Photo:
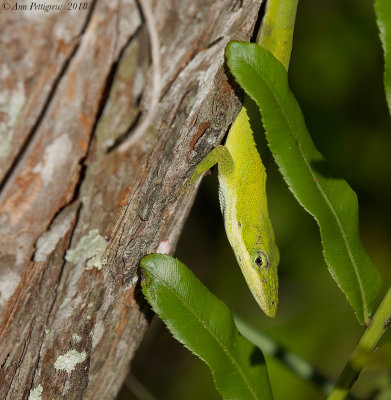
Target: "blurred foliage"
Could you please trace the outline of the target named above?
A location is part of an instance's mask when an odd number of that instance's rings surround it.
[[[377,304],[391,283],[391,211],[391,158],[391,124],[387,109],[382,81],[383,75],[383,61],[372,2],[365,0],[299,0],[299,4],[290,70],[290,85],[301,106],[314,142],[333,167],[347,180],[358,195],[360,207],[360,230],[363,243],[369,254],[378,267],[383,278],[383,288]],[[275,320],[266,318],[253,299],[245,283],[225,235],[218,202],[216,173],[204,179],[176,252],[177,257],[191,269],[213,293],[224,301],[235,313],[288,348],[306,358],[325,374],[334,379],[338,376],[362,332],[348,303],[330,276],[322,257],[319,232],[315,222],[296,202],[283,181],[263,141],[259,145],[268,174],[267,190],[269,207],[281,256],[279,269],[280,285],[279,309]],[[132,372],[158,400],[187,399],[220,399],[208,368],[174,339],[159,320],[154,321],[131,366]],[[276,400],[316,400],[324,398],[311,384],[296,377],[276,360],[267,359],[272,388]],[[358,398],[367,399],[376,389],[378,393],[370,398],[381,400],[391,399],[391,379],[383,369],[368,369],[363,372],[353,390]],[[119,399],[135,399],[125,387]],[[383,338],[382,343],[391,339],[389,332]]]

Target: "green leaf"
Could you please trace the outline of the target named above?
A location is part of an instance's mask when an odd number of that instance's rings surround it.
[[[236,80],[255,101],[260,109],[269,146],[285,180],[298,201],[317,221],[320,228],[325,258],[331,274],[347,298],[353,308],[360,323],[367,322],[376,296],[380,288],[381,282],[378,272],[366,253],[360,241],[358,223],[358,205],[357,196],[346,182],[336,175],[314,145],[306,127],[300,108],[288,85],[287,72],[279,61],[268,51],[256,44],[236,42],[230,42],[226,49],[227,63]]]
[[[217,387],[224,399],[241,400],[252,399],[272,399],[271,390],[264,358],[260,350],[240,335],[234,323],[232,315],[228,307],[211,293],[194,275],[189,269],[177,260],[167,255],[153,254],[143,258],[140,265],[146,277],[142,284],[143,293],[155,312],[159,315],[175,338],[205,362],[211,370]]]
[[[384,82],[387,101],[390,113],[391,113],[391,0],[375,0],[375,10],[377,18],[377,23],[379,28],[381,41],[382,43],[384,53],[385,63]]]

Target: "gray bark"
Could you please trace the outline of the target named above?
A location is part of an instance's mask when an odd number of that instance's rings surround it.
[[[50,12],[1,9],[0,14],[0,86],[0,190],[0,399],[7,399],[113,399],[127,375],[129,363],[148,326],[150,312],[139,289],[137,268],[141,256],[155,252],[163,242],[172,254],[194,196],[195,186],[182,196],[178,195],[185,178],[194,167],[222,138],[241,106],[225,75],[223,51],[229,39],[248,40],[254,27],[260,5],[258,0],[237,1],[215,0],[154,0],[152,4],[160,39],[163,89],[153,126],[125,153],[118,152],[118,147],[132,132],[148,108],[151,76],[148,32],[136,0],[97,0],[88,4],[88,10]]]

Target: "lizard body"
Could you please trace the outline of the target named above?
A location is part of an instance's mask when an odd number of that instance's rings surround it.
[[[251,128],[247,108],[250,102],[246,101],[244,106],[230,129],[225,145],[216,147],[213,151],[206,156],[196,168],[189,183],[193,182],[214,165],[218,163],[219,192],[220,204],[224,219],[226,233],[240,267],[248,285],[254,297],[267,316],[274,317],[276,313],[278,298],[278,285],[277,268],[279,260],[279,254],[275,241],[273,229],[268,213],[266,193],[266,172],[255,144]]]
[[[277,269],[279,261],[279,252],[275,242],[274,232],[268,213],[266,193],[266,172],[255,144],[248,111],[252,111],[253,103],[246,97],[242,108],[231,128],[224,146],[219,146],[206,156],[196,168],[189,182],[193,182],[214,165],[218,163],[219,191],[220,204],[224,218],[226,233],[240,267],[248,285],[254,297],[267,316],[274,317],[276,313],[278,298],[278,282]],[[270,51],[288,69],[291,51],[294,25],[298,0],[268,0],[264,19],[256,41]]]

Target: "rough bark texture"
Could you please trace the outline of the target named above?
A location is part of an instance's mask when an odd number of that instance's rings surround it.
[[[30,10],[0,10],[0,17],[0,144],[0,177],[2,181],[0,196],[0,399],[113,399],[127,374],[129,362],[148,325],[149,312],[138,287],[137,267],[141,256],[156,251],[160,243],[168,244],[172,253],[195,191],[178,197],[181,186],[189,172],[221,139],[238,111],[239,103],[225,75],[222,50],[230,39],[249,40],[261,5],[259,0],[156,0],[152,3],[160,38],[163,90],[152,129],[124,154],[117,152],[118,145],[129,136],[148,106],[150,89],[150,63],[148,34],[140,8],[135,0],[96,1],[88,3],[88,10],[49,12]]]

